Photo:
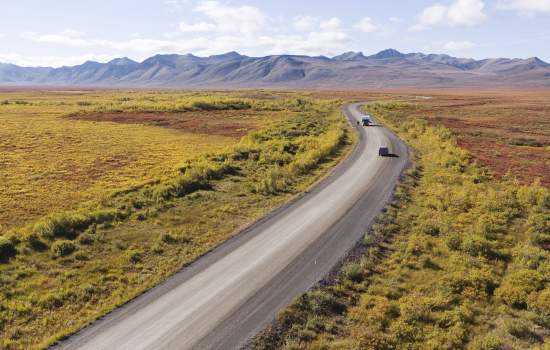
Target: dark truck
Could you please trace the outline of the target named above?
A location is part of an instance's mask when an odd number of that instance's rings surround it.
[[[364,126],[368,126],[372,124],[372,122],[370,118],[368,117],[370,116],[363,116],[361,120],[362,125]]]
[[[387,147],[380,147],[379,150],[379,156],[383,157],[387,157],[390,156],[389,148]]]

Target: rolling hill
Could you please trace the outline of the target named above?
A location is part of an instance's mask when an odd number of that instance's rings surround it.
[[[349,52],[330,58],[322,56],[276,55],[261,57],[250,57],[234,52],[206,57],[198,57],[191,54],[183,55],[157,55],[140,62],[125,58],[119,58],[106,63],[89,61],[77,66],[56,68],[46,67],[22,67],[11,64],[0,64],[0,85],[26,85],[117,87],[196,88],[277,87],[315,88],[408,87],[466,87],[470,86],[493,87],[550,87],[550,64],[537,58],[521,59],[511,59],[503,58],[478,60],[452,57],[448,55],[415,53],[405,54],[392,49],[388,49],[367,57],[361,52]]]

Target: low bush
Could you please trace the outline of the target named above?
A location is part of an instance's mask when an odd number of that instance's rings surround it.
[[[33,232],[32,232],[30,233],[29,233],[23,237],[23,242],[25,242],[29,248],[30,248],[36,251],[42,251],[47,249],[48,247],[46,243],[43,240],[37,233]]]
[[[327,291],[316,290],[306,295],[306,299],[312,312],[315,314],[320,314],[341,313],[343,310],[343,306],[338,300],[331,292]]]
[[[52,253],[55,257],[62,257],[67,256],[73,253],[77,248],[76,244],[73,242],[69,240],[59,240],[57,241],[56,241],[52,244],[50,249]]]
[[[501,336],[493,333],[489,333],[489,334],[474,340],[471,347],[474,350],[505,350],[504,345],[505,345],[504,341]]]
[[[474,235],[469,235],[461,242],[461,249],[466,253],[474,257],[482,256],[488,258],[489,258],[495,255],[492,249],[491,244],[489,241],[482,237]]]
[[[84,245],[93,245],[96,239],[94,235],[87,233],[80,235],[78,239],[79,244]]]
[[[135,250],[130,250],[126,252],[126,256],[128,261],[133,264],[136,264],[141,262],[143,258],[143,254],[141,251]]]
[[[512,145],[520,146],[537,147],[544,147],[544,144],[538,141],[533,139],[522,138],[518,138],[516,139],[512,139],[508,142]]]
[[[524,320],[520,319],[514,319],[510,320],[505,320],[505,328],[508,333],[513,336],[520,339],[524,339],[530,341],[536,340],[538,337],[534,331],[533,327],[529,323]]]
[[[15,245],[11,240],[6,237],[0,236],[0,262],[5,262],[7,261],[16,255],[17,251]]]
[[[34,227],[33,232],[46,239],[52,240],[58,238],[74,239],[77,235],[79,230],[84,230],[90,223],[90,219],[84,215],[73,213],[57,213],[49,216],[37,223]]]
[[[167,244],[174,244],[178,242],[179,238],[178,236],[172,233],[168,232],[169,233],[165,233],[160,236],[160,241]]]
[[[500,287],[496,291],[496,296],[505,303],[515,308],[521,309],[526,308],[528,299],[531,293],[541,290],[545,284],[545,278],[539,272],[531,270],[519,270],[510,273],[505,277]]]
[[[344,277],[351,281],[355,283],[359,283],[363,281],[364,277],[364,274],[363,269],[360,264],[354,263],[353,263],[345,265],[342,270]]]

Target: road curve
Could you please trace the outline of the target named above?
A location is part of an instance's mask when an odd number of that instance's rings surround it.
[[[237,349],[274,319],[278,311],[325,276],[354,245],[359,240],[390,197],[394,187],[408,160],[406,145],[385,127],[356,127],[359,134],[359,141],[352,154],[321,183],[301,198],[279,209],[158,286],[58,344],[55,348],[64,349],[122,350],[157,349]],[[360,117],[359,103],[343,106],[343,111],[354,126]],[[388,145],[398,157],[378,157],[378,147]]]

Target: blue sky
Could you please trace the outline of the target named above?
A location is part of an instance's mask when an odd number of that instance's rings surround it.
[[[57,66],[79,64],[86,60],[107,61],[116,57],[127,56],[139,61],[158,53],[191,53],[201,56],[234,51],[253,56],[284,53],[332,56],[349,50],[362,51],[369,54],[391,47],[404,52],[446,53],[454,56],[480,58],[497,57],[539,57],[550,62],[550,0],[429,0],[395,1],[353,0],[329,1],[287,0],[269,1],[247,0],[77,0],[19,0],[5,2],[1,5],[2,17],[0,24],[0,61],[30,66],[47,65]]]

